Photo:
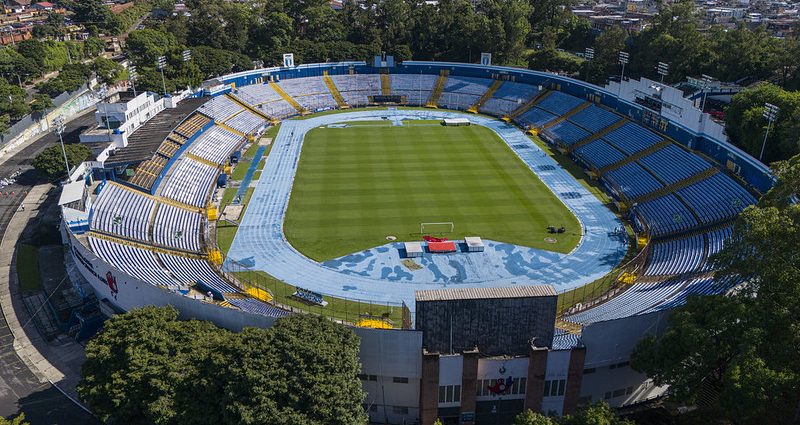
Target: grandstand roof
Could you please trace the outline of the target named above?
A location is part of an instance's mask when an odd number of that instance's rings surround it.
[[[435,290],[426,290],[416,291],[415,298],[417,302],[424,301],[442,301],[472,299],[522,298],[533,297],[553,296],[558,295],[552,285],[533,285],[531,286],[497,287],[498,288],[459,288]]]
[[[106,165],[121,165],[141,162],[151,158],[164,140],[175,127],[201,105],[210,98],[197,98],[195,99],[186,99],[180,102],[176,108],[168,108],[159,113],[136,130],[128,139],[128,145],[123,148],[117,149],[114,155],[109,157],[105,162]]]

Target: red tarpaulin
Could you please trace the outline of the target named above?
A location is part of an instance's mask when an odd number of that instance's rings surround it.
[[[422,238],[427,242],[445,242],[449,240],[446,238],[437,238],[426,235]]]
[[[433,253],[437,253],[456,252],[456,246],[454,242],[450,241],[445,241],[443,242],[429,242],[428,247],[429,251]]]

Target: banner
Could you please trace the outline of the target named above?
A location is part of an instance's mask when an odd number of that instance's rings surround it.
[[[283,55],[283,66],[286,67],[294,67],[294,58],[293,53],[288,53]]]
[[[490,66],[491,64],[491,60],[492,54],[483,52],[481,54],[480,64],[484,66]]]

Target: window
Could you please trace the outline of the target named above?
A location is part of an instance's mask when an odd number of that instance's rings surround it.
[[[369,380],[372,381],[377,381],[377,376],[375,375],[369,375]]]
[[[409,410],[408,407],[404,406],[392,406],[392,411],[394,414],[407,415]]]
[[[633,392],[633,386],[630,386],[626,388],[625,394],[628,395],[632,394]]]
[[[393,377],[393,382],[396,383],[402,383],[407,384],[409,381],[410,380],[406,377]]]
[[[358,377],[361,381],[366,381],[368,379],[366,374],[359,374]]]
[[[625,390],[623,387],[622,389],[618,389],[613,391],[613,393],[612,397],[614,398],[619,397],[625,394]]]
[[[588,374],[595,373],[596,369],[594,368],[586,368],[588,369],[584,369],[583,374]]]
[[[461,393],[461,385],[449,385],[445,386],[439,386],[439,403],[460,403]]]
[[[566,380],[550,380],[545,382],[544,396],[547,397],[563,396],[565,391]]]

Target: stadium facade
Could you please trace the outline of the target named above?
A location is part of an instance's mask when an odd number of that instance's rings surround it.
[[[539,135],[597,176],[648,244],[638,261],[619,278],[626,284],[596,303],[557,313],[556,289],[550,285],[479,289],[448,289],[417,292],[415,312],[400,329],[352,328],[361,339],[362,383],[368,395],[364,406],[374,422],[431,424],[438,416],[448,423],[509,423],[524,407],[557,415],[569,413],[581,404],[603,399],[613,406],[626,406],[658,397],[666,391],[629,367],[630,352],[643,335],[663,333],[671,307],[681,305],[687,296],[723,292],[736,282],[714,286],[708,256],[720,248],[737,213],[774,183],[767,167],[725,141],[721,128],[670,87],[646,80],[628,81],[603,88],[554,74],[504,67],[451,63],[407,61],[393,66],[355,62],[261,69],[219,77],[194,94],[190,110],[145,149],[138,149],[136,132],[102,162],[84,163],[74,174],[68,197],[62,196],[63,234],[78,268],[101,301],[118,312],[146,305],[174,305],[184,318],[206,319],[233,331],[248,326],[268,327],[288,312],[248,286],[237,273],[225,267],[212,237],[217,211],[209,206],[216,182],[231,154],[277,121],[299,114],[386,102],[472,111],[501,118]]]

